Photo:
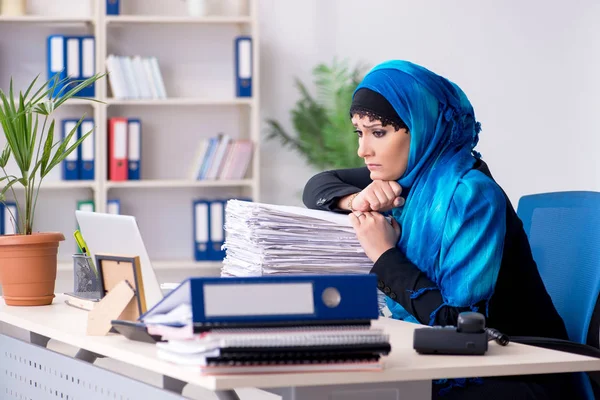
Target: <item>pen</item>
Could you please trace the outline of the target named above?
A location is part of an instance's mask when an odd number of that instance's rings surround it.
[[[77,244],[81,250],[84,255],[89,257],[90,256],[88,247],[80,231],[76,229],[73,235]],[[96,269],[92,259],[90,258],[90,265],[96,274]]]

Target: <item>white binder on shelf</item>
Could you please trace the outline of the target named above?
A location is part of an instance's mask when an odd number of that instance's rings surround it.
[[[209,202],[204,200],[196,200],[193,204],[194,208],[193,213],[193,220],[194,226],[193,230],[194,240],[194,256],[196,261],[205,261],[209,259],[209,255],[208,251],[209,245]]]
[[[81,79],[81,65],[80,42],[80,37],[66,37],[66,71],[68,79],[67,83],[68,87],[63,93],[65,93],[71,89],[77,84],[75,81]]]

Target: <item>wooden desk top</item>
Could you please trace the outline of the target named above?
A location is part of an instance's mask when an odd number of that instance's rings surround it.
[[[36,307],[8,307],[0,297],[0,321],[89,351],[211,390],[223,390],[250,387],[260,388],[377,382],[430,380],[442,378],[474,377],[600,370],[600,359],[577,355],[512,343],[503,348],[492,341],[485,356],[453,356],[419,355],[412,348],[412,332],[419,325],[383,318],[373,322],[373,326],[383,328],[390,336],[392,351],[384,360],[384,370],[376,372],[327,372],[239,375],[225,376],[203,376],[197,371],[160,360],[156,356],[156,348],[153,344],[131,341],[119,334],[110,334],[104,337],[86,336],[87,312],[64,304],[66,296],[57,294],[52,305]]]

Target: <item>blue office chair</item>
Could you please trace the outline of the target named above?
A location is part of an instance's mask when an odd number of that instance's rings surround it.
[[[599,347],[600,309],[599,305],[600,283],[600,192],[572,191],[528,195],[521,198],[518,205],[517,212],[524,225],[524,229],[529,239],[533,255],[544,283],[558,312],[564,320],[570,341],[591,347],[596,351]],[[579,376],[586,399],[594,399],[594,392],[600,388],[590,382],[590,375],[582,372]],[[584,352],[574,351],[582,354],[586,353],[583,345]]]

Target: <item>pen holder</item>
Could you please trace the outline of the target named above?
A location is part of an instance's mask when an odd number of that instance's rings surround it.
[[[100,281],[92,262],[92,258],[83,254],[73,254],[74,280],[74,292],[97,292],[101,291],[101,286]]]

